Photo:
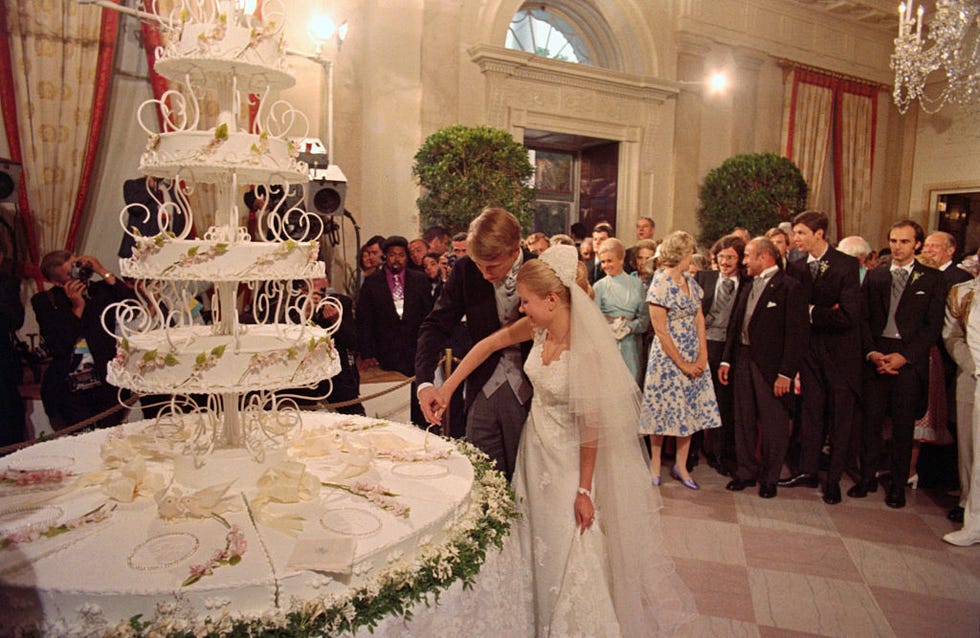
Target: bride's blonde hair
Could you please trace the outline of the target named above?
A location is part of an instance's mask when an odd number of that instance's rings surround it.
[[[549,294],[554,293],[562,303],[569,304],[571,297],[569,289],[560,281],[556,273],[544,262],[539,259],[531,259],[524,263],[518,272],[517,283],[524,285],[532,292],[541,297],[545,297]],[[594,298],[594,292],[588,281],[586,268],[584,262],[578,261],[576,283],[588,294],[590,298]]]

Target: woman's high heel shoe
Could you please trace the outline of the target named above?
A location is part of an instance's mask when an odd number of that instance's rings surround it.
[[[692,490],[700,490],[699,485],[692,479],[684,479],[679,473],[675,465],[671,470],[671,475],[674,479],[679,481],[686,487]]]
[[[651,485],[660,487],[662,481],[660,475],[655,475],[657,476],[651,476],[650,479]]]
[[[907,484],[911,489],[916,490],[918,486],[919,478],[917,473],[909,477],[907,481]]]

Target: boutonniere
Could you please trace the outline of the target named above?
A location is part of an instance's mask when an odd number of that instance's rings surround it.
[[[920,271],[913,271],[910,283],[913,284],[924,274]]]
[[[819,267],[818,272],[818,276],[822,276],[828,271],[830,267],[830,263],[826,261],[821,261]]]

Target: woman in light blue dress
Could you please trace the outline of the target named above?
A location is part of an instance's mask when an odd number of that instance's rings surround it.
[[[597,304],[609,323],[623,359],[639,385],[643,382],[644,362],[642,355],[643,335],[649,326],[649,316],[646,308],[644,287],[640,279],[624,273],[625,248],[621,241],[614,238],[610,238],[603,242],[599,251],[600,264],[606,276],[595,283],[593,287]]]
[[[700,489],[687,471],[686,464],[692,434],[700,430],[721,427],[720,416],[707,362],[706,331],[701,306],[703,291],[687,271],[696,245],[693,236],[683,231],[676,231],[666,237],[660,248],[661,269],[655,272],[648,291],[647,300],[655,337],[650,349],[640,416],[640,433],[651,434],[651,483],[660,485],[660,453],[664,435],[677,437],[677,455],[670,475],[691,489]]]

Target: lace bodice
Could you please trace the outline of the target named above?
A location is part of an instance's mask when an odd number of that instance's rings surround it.
[[[565,426],[570,426],[568,416],[568,364],[569,358],[567,350],[561,353],[557,359],[546,365],[543,361],[543,346],[545,338],[545,331],[536,331],[533,347],[525,363],[524,369],[535,390],[531,408],[536,414],[539,426],[544,428],[543,436],[549,433],[557,434],[565,430]]]

